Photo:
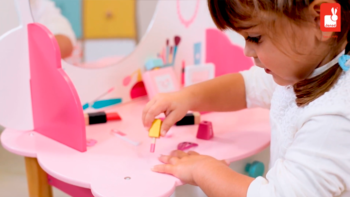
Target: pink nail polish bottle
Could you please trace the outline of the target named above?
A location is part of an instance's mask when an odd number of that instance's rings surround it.
[[[212,122],[208,121],[202,121],[199,125],[197,133],[197,137],[198,139],[209,140],[213,138],[214,136],[212,125]]]

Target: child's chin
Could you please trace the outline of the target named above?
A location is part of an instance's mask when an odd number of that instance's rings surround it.
[[[287,86],[292,85],[294,84],[289,81],[285,80],[284,80],[274,75],[272,75],[275,82],[277,84],[280,86]]]

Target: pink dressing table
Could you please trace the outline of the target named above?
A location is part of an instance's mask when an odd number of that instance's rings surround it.
[[[87,139],[97,140],[97,144],[87,148],[87,151],[82,153],[44,136],[34,131],[17,131],[6,129],[1,136],[1,141],[4,147],[10,152],[27,157],[37,158],[41,168],[53,178],[78,187],[90,189],[93,195],[101,197],[112,196],[170,196],[174,191],[176,186],[182,185],[180,181],[172,176],[154,173],[149,169],[153,166],[160,163],[156,158],[161,154],[167,154],[171,151],[176,149],[178,143],[185,141],[198,143],[198,147],[191,149],[200,153],[232,162],[246,158],[258,153],[269,146],[270,138],[270,129],[267,110],[259,109],[242,110],[238,112],[212,113],[202,115],[202,119],[212,121],[215,135],[213,139],[208,141],[196,139],[196,133],[198,126],[173,126],[170,131],[171,137],[158,139],[155,153],[150,153],[149,150],[151,141],[142,125],[141,118],[142,109],[147,102],[146,97],[111,109],[120,113],[123,120],[88,126],[86,128]],[[134,146],[110,134],[111,129],[117,129],[126,134],[128,138],[142,143],[138,146]]]
[[[58,46],[50,32],[42,26],[37,24],[28,25],[30,53],[31,71],[31,88],[34,124],[34,131],[19,131],[8,128],[4,130],[1,136],[1,144],[10,152],[26,157],[26,163],[30,197],[52,197],[51,186],[54,186],[72,196],[80,197],[85,196],[111,197],[120,196],[142,196],[163,197],[172,195],[176,187],[183,184],[176,178],[169,175],[155,173],[150,170],[153,166],[160,163],[157,158],[162,154],[167,154],[174,150],[180,142],[188,141],[197,143],[198,147],[191,149],[200,153],[232,162],[244,159],[260,152],[269,146],[270,138],[269,111],[262,109],[252,109],[235,112],[219,113],[209,113],[202,116],[202,120],[207,120],[213,122],[214,138],[208,141],[196,139],[197,125],[189,126],[173,126],[170,131],[171,137],[158,139],[155,153],[149,153],[151,140],[141,122],[141,113],[148,100],[144,98],[136,99],[130,103],[119,105],[107,111],[118,111],[123,121],[109,122],[105,124],[92,125],[85,128],[81,104],[74,87],[69,79],[61,68]],[[125,133],[127,137],[135,141],[141,142],[140,146],[134,146],[110,134],[112,129],[118,130]],[[97,140],[96,144],[91,147],[86,147],[86,141],[90,139]]]

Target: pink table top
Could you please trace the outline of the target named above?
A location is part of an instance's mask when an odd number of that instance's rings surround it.
[[[149,153],[151,140],[142,124],[141,116],[143,107],[147,102],[146,97],[129,103],[118,106],[107,111],[117,111],[124,120],[102,124],[87,126],[87,138],[97,140],[97,144],[92,147],[88,147],[87,151],[83,153],[79,152],[39,134],[33,131],[18,131],[6,129],[1,136],[1,143],[9,152],[28,157],[37,157],[41,167],[50,175],[60,180],[70,184],[91,189],[95,196],[170,196],[173,192],[175,187],[182,184],[177,178],[167,175],[155,173],[150,170],[152,166],[160,163],[157,158],[161,154],[167,154],[176,148],[179,143],[184,141],[195,142],[200,146],[190,149],[219,159],[224,159],[230,162],[240,160],[258,153],[267,147],[270,142],[269,110],[255,109],[243,110],[238,112],[210,113],[202,115],[201,119],[213,122],[214,138],[208,141],[196,139],[198,125],[188,126],[175,126],[169,131],[172,137],[158,139],[155,153]],[[125,133],[127,137],[135,141],[141,142],[140,146],[134,146],[110,134],[111,129],[115,129]],[[127,181],[125,177],[131,177]]]

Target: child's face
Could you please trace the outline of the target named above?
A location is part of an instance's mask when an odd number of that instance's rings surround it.
[[[244,51],[246,56],[253,57],[256,65],[265,69],[267,73],[271,74],[277,84],[285,86],[286,85],[292,85],[306,78],[311,75],[314,69],[330,61],[332,57],[327,57],[330,51],[330,47],[322,38],[321,31],[315,26],[310,25],[301,27],[291,23],[286,19],[277,19],[275,25],[276,30],[275,33],[270,39],[265,30],[260,25],[249,29],[238,32],[247,39]]]

